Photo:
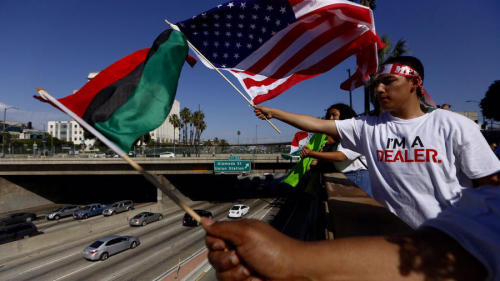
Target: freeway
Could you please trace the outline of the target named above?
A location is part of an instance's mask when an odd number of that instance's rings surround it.
[[[123,224],[114,224],[112,228],[96,233],[82,235],[78,233],[71,233],[72,237],[69,241],[22,256],[5,261],[0,266],[0,280],[146,280],[161,279],[170,269],[175,268],[179,261],[191,256],[204,248],[204,230],[200,227],[184,227],[181,222],[184,212],[177,209],[167,209],[164,214],[164,219],[158,222],[152,223],[144,227],[133,227]],[[113,256],[106,260],[93,262],[85,260],[81,254],[83,249],[99,238],[110,234],[125,235],[133,235],[139,237],[141,243],[137,248],[128,250]],[[218,221],[226,219],[228,210],[234,203],[212,203],[198,201],[191,204],[194,208],[210,210]],[[261,199],[250,199],[242,202],[250,206],[250,212],[247,216],[260,218],[269,213],[269,202]],[[63,230],[58,229],[42,234],[58,239],[58,232]],[[99,220],[104,220],[109,218],[100,217],[80,223],[95,224]]]

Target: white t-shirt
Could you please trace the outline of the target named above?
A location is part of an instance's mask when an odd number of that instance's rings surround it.
[[[365,155],[369,169],[372,191],[375,199],[381,203],[412,227],[415,228],[428,219],[436,217],[438,213],[460,198],[462,190],[472,186],[471,180],[490,175],[500,171],[500,163],[489,147],[474,122],[461,115],[443,110],[435,110],[417,118],[406,120],[397,118],[386,112],[378,116],[366,116],[345,120],[335,121],[343,146]]]
[[[338,161],[334,162],[333,163],[337,171],[344,173],[357,171],[361,170],[365,170],[368,169],[360,162],[363,161],[366,165],[366,160],[364,156],[354,151],[345,148],[339,143],[336,150],[334,151],[338,151],[344,153],[347,159],[343,161],[339,162]]]
[[[496,281],[500,281],[500,187],[496,186],[484,186],[477,188],[464,190],[462,194],[462,198],[451,207],[445,210],[434,219],[424,222],[421,226],[430,226],[439,229],[453,238],[481,262],[487,269],[489,274],[487,280]]]

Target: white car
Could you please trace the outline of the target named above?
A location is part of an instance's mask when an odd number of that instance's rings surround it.
[[[231,218],[239,218],[247,214],[249,210],[249,206],[248,206],[241,204],[237,204],[233,206],[229,211],[228,217]]]
[[[160,153],[159,157],[162,158],[174,158],[175,156],[175,154],[171,152],[164,152]]]

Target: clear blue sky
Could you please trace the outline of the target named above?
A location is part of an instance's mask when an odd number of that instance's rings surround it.
[[[4,105],[19,107],[19,110],[7,110],[7,121],[32,121],[35,127],[42,128],[47,120],[63,120],[68,119],[55,109],[32,98],[36,94],[35,87],[42,87],[57,98],[68,95],[83,85],[89,72],[99,71],[115,61],[138,49],[149,47],[157,35],[167,28],[164,19],[177,22],[191,17],[224,1],[204,0],[151,0],[145,1],[115,0],[100,1],[54,0],[0,0],[0,108]],[[478,105],[464,101],[482,99],[489,85],[496,79],[500,79],[500,19],[500,0],[466,1],[462,0],[422,1],[379,0],[375,12],[376,29],[380,35],[388,35],[394,42],[402,38],[407,39],[411,54],[421,58],[425,67],[425,87],[437,103],[450,103],[454,111],[479,111]],[[258,142],[289,141],[297,130],[278,121],[274,122],[283,132],[279,135],[263,121],[257,120],[245,102],[214,72],[199,63],[194,68],[184,67],[176,96],[182,106],[197,109],[199,105],[206,115],[207,129],[202,138],[226,138],[231,143],[236,143],[236,131],[241,130],[240,143],[253,142],[257,131]],[[275,99],[263,104],[290,111],[318,116],[323,115],[325,108],[334,103],[349,102],[348,93],[339,89],[339,85],[347,76],[346,69],[355,67],[355,59],[349,59],[327,73],[299,84]],[[353,107],[360,113],[363,109],[362,88],[353,92]]]

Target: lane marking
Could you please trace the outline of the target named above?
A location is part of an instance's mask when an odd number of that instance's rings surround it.
[[[53,280],[54,281],[60,280],[65,278],[69,276],[74,274],[91,267],[96,265],[100,263],[96,263],[94,264],[90,264],[90,265],[79,269],[75,271],[69,273],[58,278]]]

